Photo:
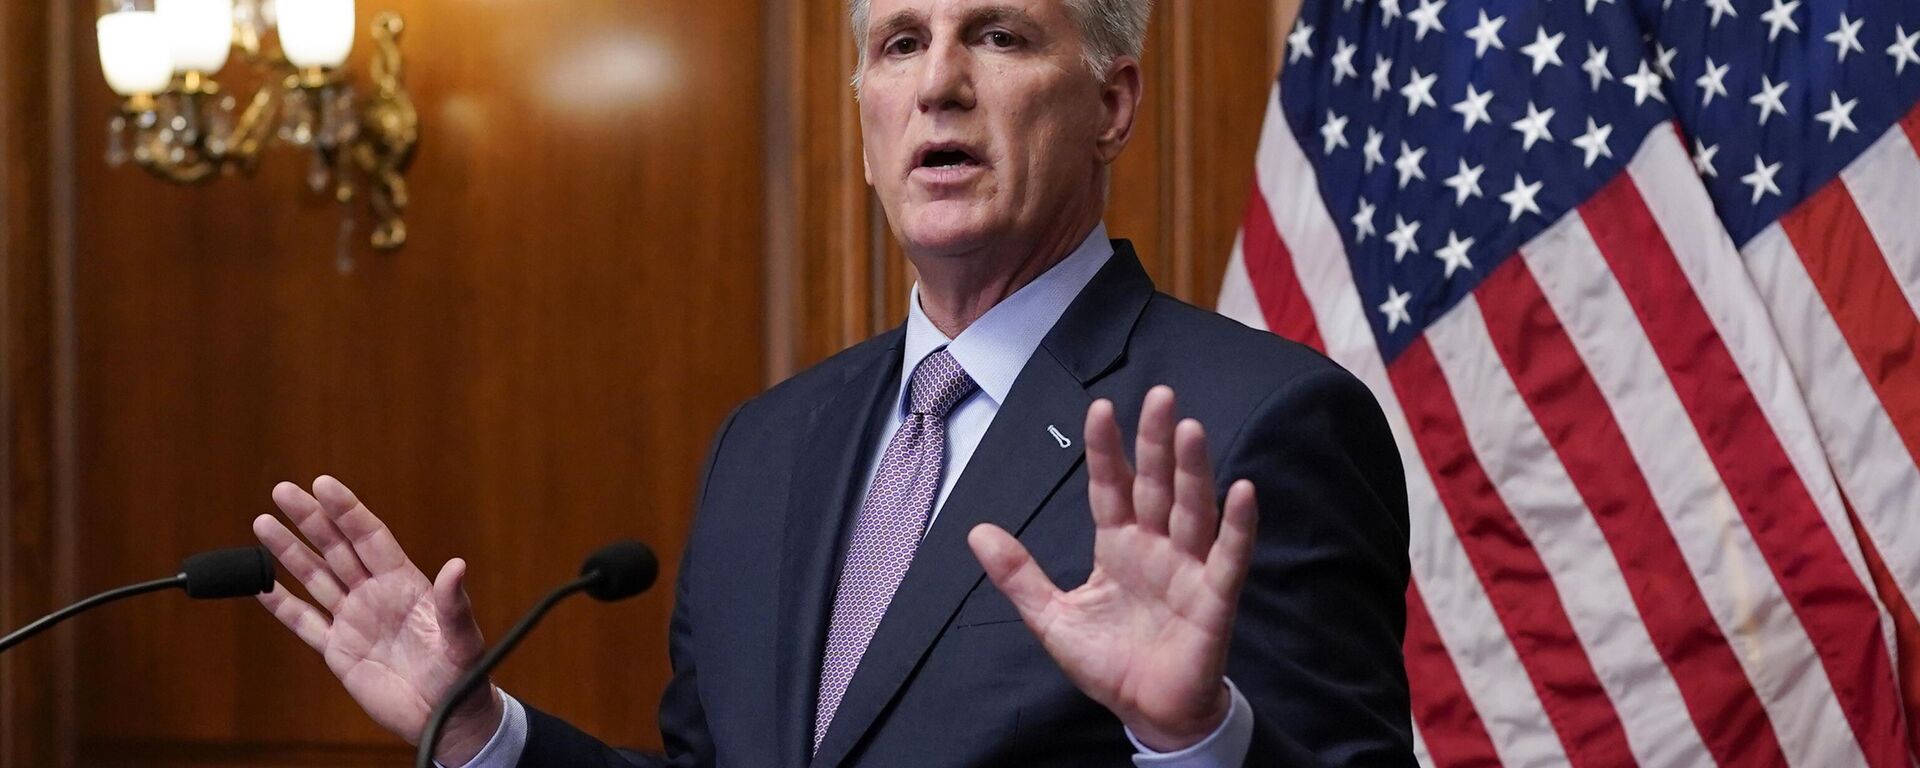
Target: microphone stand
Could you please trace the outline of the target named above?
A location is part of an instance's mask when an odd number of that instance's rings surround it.
[[[520,642],[543,617],[562,600],[591,586],[600,580],[602,573],[596,570],[563,585],[547,595],[502,637],[501,642],[485,653],[478,664],[467,672],[443,698],[432,714],[419,742],[415,765],[419,768],[434,768],[433,752],[452,710],[472,692],[488,675]]]
[[[187,579],[185,572],[174,576],[122,587],[100,593],[33,622],[0,639],[0,653],[74,615],[102,604],[137,595],[184,586]]]

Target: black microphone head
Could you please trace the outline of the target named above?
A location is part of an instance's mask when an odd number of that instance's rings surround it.
[[[581,575],[596,577],[584,590],[593,598],[603,601],[619,600],[639,594],[652,586],[658,576],[658,564],[656,556],[646,545],[634,540],[624,540],[607,546],[591,555],[582,566]]]
[[[240,597],[270,592],[273,588],[275,571],[272,558],[263,547],[243,547],[204,552],[187,557],[181,567],[181,573],[185,578],[184,588],[189,596],[198,599]]]

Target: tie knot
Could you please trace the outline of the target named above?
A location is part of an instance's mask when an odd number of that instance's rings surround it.
[[[909,389],[909,409],[911,413],[930,415],[936,418],[944,418],[948,412],[977,388],[976,384],[947,349],[942,348],[919,363],[912,377]]]

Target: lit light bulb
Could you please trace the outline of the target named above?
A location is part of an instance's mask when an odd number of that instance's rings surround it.
[[[123,97],[162,92],[169,86],[173,72],[173,61],[165,26],[157,14],[150,11],[127,10],[104,14],[97,19],[96,26],[99,51],[103,73],[110,87]]]
[[[232,46],[234,17],[232,0],[154,0],[155,13],[163,20],[171,45],[174,72],[198,71],[207,74],[215,73],[224,66]]]
[[[275,7],[281,44],[288,61],[300,68],[333,68],[343,64],[352,48],[355,21],[353,0],[277,0]]]

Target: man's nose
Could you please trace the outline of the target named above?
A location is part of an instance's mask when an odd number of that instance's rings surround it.
[[[954,109],[965,110],[974,107],[974,90],[971,76],[972,56],[966,46],[958,42],[941,41],[933,44],[923,59],[925,66],[921,73],[918,94],[918,106],[923,113]]]

